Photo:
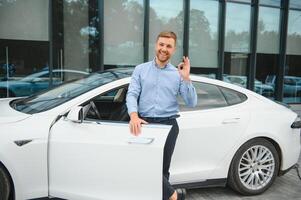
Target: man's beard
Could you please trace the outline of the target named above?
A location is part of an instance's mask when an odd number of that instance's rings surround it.
[[[167,62],[170,58],[170,55],[168,54],[165,55],[164,58],[162,58],[163,56],[158,52],[157,51],[156,56],[159,62],[160,61],[162,63],[163,63]]]

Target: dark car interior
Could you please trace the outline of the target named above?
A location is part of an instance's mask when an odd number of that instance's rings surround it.
[[[84,104],[85,112],[84,110],[86,120],[99,120],[120,121],[129,121],[129,116],[127,112],[126,101],[126,95],[128,87],[128,85],[127,85],[117,88],[116,88],[103,94],[97,96]]]

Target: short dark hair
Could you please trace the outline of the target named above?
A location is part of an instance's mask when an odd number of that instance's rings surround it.
[[[172,31],[163,31],[159,33],[157,37],[157,42],[160,37],[170,38],[174,39],[176,45],[177,37],[177,35]]]

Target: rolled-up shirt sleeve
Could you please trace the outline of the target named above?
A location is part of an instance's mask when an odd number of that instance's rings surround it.
[[[180,94],[183,99],[185,103],[188,107],[195,107],[197,104],[197,94],[195,89],[191,81],[187,81],[181,80],[180,85]]]
[[[130,84],[128,90],[126,98],[126,103],[128,111],[128,115],[129,114],[133,112],[137,112],[138,110],[138,99],[141,92],[141,88],[140,75],[139,71],[140,71],[138,67],[136,67],[132,75]]]

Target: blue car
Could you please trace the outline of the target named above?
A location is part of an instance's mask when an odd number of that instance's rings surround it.
[[[50,72],[47,70],[43,71],[42,71],[32,74],[31,74],[23,78],[18,80],[14,80],[0,81],[0,98],[11,97],[15,97],[28,96],[40,91],[47,89],[49,87],[50,79]],[[66,81],[77,79],[85,76],[89,74],[89,73],[81,71],[64,69],[55,69],[52,73],[53,78],[51,83],[55,86],[60,84]]]

